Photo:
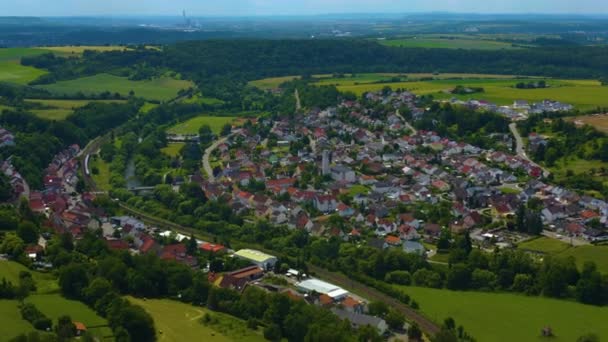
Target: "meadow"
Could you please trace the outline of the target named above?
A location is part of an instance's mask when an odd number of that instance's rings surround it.
[[[103,191],[110,191],[112,188],[110,184],[110,178],[111,174],[110,169],[110,165],[104,161],[98,156],[95,158],[91,157],[89,160],[89,169],[91,173],[91,176],[97,188]],[[96,174],[92,172],[93,168],[96,168],[98,172]]]
[[[519,244],[518,248],[523,250],[541,253],[544,254],[549,254],[560,257],[567,257],[571,256],[575,258],[575,261],[580,270],[586,262],[594,261],[599,271],[605,274],[608,274],[608,246],[604,245],[587,245],[574,247],[568,244],[558,240],[546,237],[540,237]]]
[[[0,339],[7,341],[23,333],[28,333],[35,330],[33,326],[27,321],[21,318],[19,307],[19,301],[15,300],[0,300]]]
[[[32,48],[0,48],[0,82],[6,82],[20,84],[26,84],[47,73],[46,71],[32,67],[26,66],[22,66],[19,61],[22,57],[39,55],[49,51]]]
[[[0,279],[5,278],[10,281],[15,285],[19,283],[19,273],[22,271],[26,271],[31,273],[33,278],[36,283],[37,289],[36,293],[40,294],[53,293],[58,292],[59,288],[55,277],[49,273],[43,273],[30,270],[21,264],[13,261],[8,261],[0,260]]]
[[[30,111],[42,119],[55,120],[65,120],[68,116],[72,114],[75,109],[82,107],[92,102],[115,103],[121,103],[125,100],[69,100],[44,99],[26,99],[27,102],[36,103],[49,107],[48,109],[35,109]]]
[[[301,77],[297,76],[282,76],[284,77],[279,77],[269,78],[252,81],[249,82],[249,85],[260,88],[265,90],[274,89],[278,88],[281,84]]]
[[[226,124],[232,124],[237,117],[231,116],[198,116],[191,119],[181,123],[176,124],[168,129],[167,132],[171,134],[198,134],[200,128],[205,124],[209,125],[212,130],[215,134],[219,134],[222,128]]]
[[[464,292],[415,287],[395,286],[409,295],[420,304],[421,311],[428,317],[437,322],[441,322],[448,317],[453,317],[458,325],[462,325],[477,341],[541,341],[545,339],[540,336],[542,327],[550,326],[556,336],[550,340],[558,342],[565,341],[576,341],[579,336],[590,333],[594,333],[599,336],[601,340],[608,338],[608,327],[605,323],[605,317],[608,317],[608,307],[596,307],[573,302],[540,297],[530,297],[514,294],[498,293]]]
[[[62,56],[81,55],[84,51],[88,50],[100,52],[115,51],[122,51],[129,50],[129,48],[122,46],[114,46],[116,45],[108,46],[89,46],[84,45],[80,46],[66,46],[44,47],[40,47],[40,49],[47,50]]]
[[[99,74],[97,75],[80,78],[74,80],[62,81],[53,84],[38,86],[56,94],[66,94],[71,95],[80,92],[87,94],[96,94],[108,91],[112,93],[118,93],[124,96],[128,96],[130,91],[134,91],[135,96],[151,100],[165,101],[176,97],[179,90],[194,86],[190,81],[179,80],[167,77],[141,81],[132,81],[125,77],[121,77],[108,74]]]
[[[472,38],[453,38],[413,37],[412,38],[398,39],[378,40],[379,43],[383,45],[395,47],[418,48],[435,48],[458,49],[481,50],[503,50],[520,49],[520,47],[514,46],[511,43],[498,41]]]
[[[176,301],[166,300],[150,299],[144,300],[131,297],[127,297],[129,301],[142,307],[153,317],[157,333],[157,339],[162,342],[181,341],[264,341],[259,328],[255,331],[248,329],[244,321],[221,313],[211,311],[202,307],[197,307]],[[206,314],[210,315],[215,322],[204,324],[200,321]]]
[[[181,149],[187,144],[183,143],[169,143],[166,147],[161,149],[161,152],[167,155],[167,156],[174,157],[178,156]]]
[[[107,320],[99,316],[90,308],[83,303],[76,301],[66,299],[58,294],[45,294],[43,295],[30,295],[25,301],[33,304],[42,312],[54,322],[60,317],[67,314],[72,320],[84,323],[90,333],[99,337],[112,336],[112,331],[107,325]]]

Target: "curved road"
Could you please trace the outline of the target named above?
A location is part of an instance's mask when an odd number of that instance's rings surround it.
[[[202,161],[203,163],[203,167],[208,176],[208,180],[211,182],[215,182],[215,178],[213,174],[213,170],[210,165],[209,158],[212,152],[220,145],[225,142],[233,135],[240,132],[240,129],[234,131],[228,135],[217,140],[210,146],[205,150]]]
[[[542,168],[544,177],[548,177],[551,173],[546,169],[539,165],[528,157],[525,151],[524,147],[523,140],[517,128],[516,123],[510,123],[509,128],[516,140],[516,151],[517,155],[526,160]]]

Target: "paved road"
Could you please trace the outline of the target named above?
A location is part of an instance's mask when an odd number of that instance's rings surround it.
[[[524,159],[528,160],[530,162],[536,165],[538,165],[538,164],[531,160],[527,155],[524,148],[523,140],[517,128],[516,123],[511,123],[510,125],[509,123],[509,128],[516,140],[516,151],[517,155]],[[547,169],[543,168],[542,167],[544,177],[549,177],[550,173]]]
[[[417,130],[407,121],[405,119],[400,113],[400,112],[397,108],[396,115],[399,116],[401,118],[405,125],[412,133],[412,135],[413,135],[417,134]]]
[[[298,111],[302,108],[300,99],[298,89],[296,88],[294,92],[294,94],[296,101],[296,112]]]
[[[217,140],[210,146],[205,150],[202,161],[203,163],[203,167],[208,176],[208,180],[212,182],[216,181],[215,180],[212,169],[209,162],[209,158],[211,154],[216,148],[227,140],[233,135],[240,132],[240,130],[235,130],[230,134]]]

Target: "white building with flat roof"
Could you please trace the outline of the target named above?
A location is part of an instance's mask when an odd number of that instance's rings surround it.
[[[236,257],[247,260],[265,270],[273,269],[277,261],[277,257],[256,250],[250,249],[242,249],[234,253]]]
[[[296,288],[301,292],[308,293],[315,292],[326,295],[332,298],[334,301],[343,299],[348,295],[348,291],[345,290],[335,285],[314,278],[312,279],[305,280],[296,284]]]

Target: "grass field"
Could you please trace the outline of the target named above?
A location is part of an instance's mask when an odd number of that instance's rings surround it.
[[[219,117],[215,116],[198,116],[191,119],[173,126],[166,131],[171,134],[197,134],[201,126],[205,124],[209,125],[212,130],[215,134],[219,134],[223,126],[227,123],[232,123],[238,117],[226,116]]]
[[[460,79],[438,79],[426,81],[413,80],[401,82],[376,83],[380,80],[388,78],[379,74],[373,74],[369,76],[362,74],[355,77],[335,78],[322,79],[316,83],[320,85],[327,84],[336,85],[340,91],[351,91],[358,95],[368,91],[377,91],[386,86],[396,89],[407,89],[419,95],[431,94],[439,99],[459,98],[464,100],[472,98],[487,100],[500,105],[507,105],[512,104],[514,100],[526,100],[534,102],[550,99],[572,104],[583,110],[593,109],[599,106],[608,106],[608,87],[602,86],[599,81],[589,80],[566,80],[550,79],[546,81],[550,87],[542,89],[516,89],[514,85],[525,80],[514,78],[487,78],[475,77]],[[454,95],[448,92],[457,85],[483,87],[485,92],[472,95]]]
[[[541,329],[546,326],[551,326],[556,337],[550,341],[575,341],[579,336],[590,333],[595,333],[603,340],[608,338],[608,326],[605,322],[605,317],[608,317],[608,307],[595,307],[572,302],[539,297],[529,297],[512,294],[506,294],[471,292],[460,292],[425,288],[397,286],[419,303],[422,312],[435,321],[442,322],[446,317],[451,317],[478,341],[541,341],[546,340],[540,336]]]
[[[574,256],[577,266],[581,269],[585,262],[593,261],[597,266],[598,270],[604,274],[608,274],[608,246],[602,245],[598,246],[592,245],[578,246],[574,247],[566,243],[546,237],[541,237],[519,244],[517,248],[524,250],[549,254],[560,257],[565,257]]]
[[[111,336],[112,332],[109,327],[89,328],[89,327],[104,326],[108,324],[106,319],[99,316],[91,309],[81,302],[66,299],[57,294],[47,294],[45,295],[34,295],[27,297],[25,301],[33,304],[42,312],[56,323],[57,319],[63,315],[69,315],[72,320],[84,323],[88,328],[88,331],[95,335],[100,337]]]
[[[108,191],[112,188],[110,184],[110,173],[109,164],[105,162],[98,156],[96,159],[90,158],[89,163],[89,170],[91,171],[91,175],[96,186],[100,189],[104,191]],[[93,168],[97,168],[99,172],[96,174],[92,173]]]
[[[556,239],[551,238],[542,236],[519,244],[518,247],[520,249],[539,252],[544,253],[549,253],[551,254],[564,252],[566,249],[570,248],[570,245]]]
[[[493,50],[503,50],[520,49],[520,47],[514,47],[511,43],[480,39],[476,39],[456,38],[452,39],[432,38],[426,38],[421,38],[396,39],[384,40],[378,40],[379,43],[387,46],[415,48],[436,48],[459,49]]]
[[[0,48],[0,82],[6,82],[20,84],[27,84],[40,76],[47,73],[46,71],[32,67],[26,66],[22,66],[19,61],[22,57],[39,55],[48,52],[42,49],[32,48]]]
[[[161,152],[171,157],[175,157],[175,156],[179,155],[180,150],[185,146],[185,143],[169,143],[166,147],[161,149]]]
[[[186,99],[182,102],[187,103],[195,103],[214,106],[217,105],[221,105],[225,102],[221,100],[216,98],[210,97],[205,97],[200,95],[202,94],[197,94],[192,97]]]
[[[152,100],[169,100],[177,96],[178,91],[192,86],[191,82],[182,80],[178,80],[166,77],[151,80],[141,81],[131,81],[126,78],[107,74],[98,74],[98,75],[66,81],[62,81],[52,84],[40,86],[42,88],[57,94],[74,94],[81,92],[88,94],[94,94],[109,91],[113,94],[117,92],[124,96],[128,95],[132,89],[136,96]]]
[[[0,278],[5,278],[16,286],[19,282],[19,273],[22,271],[26,271],[31,273],[36,283],[37,289],[36,293],[40,294],[57,292],[59,289],[57,281],[51,273],[43,273],[30,270],[24,266],[16,262],[10,261],[0,261]]]
[[[81,55],[84,51],[89,50],[101,52],[112,51],[121,51],[128,50],[128,48],[123,46],[59,46],[55,47],[40,47],[40,49],[51,51],[60,55]]]
[[[27,321],[21,318],[19,307],[19,302],[16,300],[0,300],[0,340],[7,341],[23,333],[28,333],[35,330],[33,326]]]
[[[133,303],[141,306],[154,318],[158,341],[164,342],[181,341],[264,341],[259,328],[257,332],[248,329],[244,321],[224,314],[210,311],[202,307],[196,307],[179,302],[168,300],[158,300],[152,299],[144,300],[128,297],[129,301]],[[206,313],[217,319],[217,323],[205,325],[199,321]]]
[[[285,76],[283,77],[278,77],[262,79],[249,82],[250,85],[257,87],[261,89],[273,89],[278,88],[279,85],[286,82],[299,78],[299,76]]]
[[[96,100],[92,101],[88,100],[66,100],[44,99],[27,99],[26,101],[34,103],[39,103],[45,106],[52,107],[51,109],[38,109],[32,110],[33,113],[42,118],[50,120],[65,120],[76,109],[84,106],[92,102],[115,103],[119,103],[126,102],[123,100]]]

